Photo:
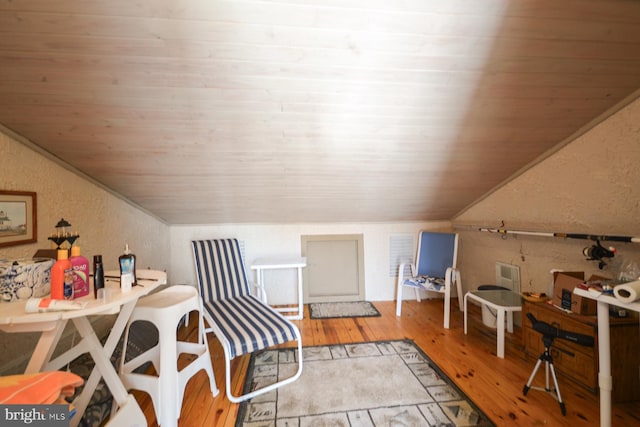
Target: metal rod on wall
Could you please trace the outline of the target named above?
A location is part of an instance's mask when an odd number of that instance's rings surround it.
[[[483,227],[477,228],[477,231],[501,234],[504,239],[508,234],[563,238],[589,240],[596,242],[595,244],[585,247],[582,252],[588,261],[597,261],[600,269],[604,268],[609,260],[613,258],[617,252],[616,248],[611,246],[607,247],[601,245],[601,241],[606,241],[632,243],[640,243],[640,237],[615,235],[597,235],[581,233],[543,232],[520,230],[509,230],[505,228],[504,222],[497,228],[493,228]]]
[[[484,232],[496,233],[506,235],[506,234],[525,235],[549,237],[567,238],[597,241],[614,241],[621,242],[640,243],[640,237],[609,235],[597,235],[574,233],[543,232],[526,231],[518,230],[508,230],[504,228],[482,228],[482,227],[477,230]]]

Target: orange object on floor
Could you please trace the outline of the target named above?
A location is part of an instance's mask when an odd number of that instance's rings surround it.
[[[6,376],[0,377],[0,404],[41,404],[66,403],[63,398],[71,396],[75,393],[75,387],[83,385],[83,379],[79,376],[70,372],[62,371],[52,371],[32,374],[26,374]]]

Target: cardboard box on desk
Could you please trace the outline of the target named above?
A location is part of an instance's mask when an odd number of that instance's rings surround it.
[[[575,313],[583,315],[595,315],[597,312],[597,301],[582,297],[573,293],[575,287],[585,282],[584,277],[584,272],[554,272],[554,281],[553,296],[552,300],[553,304]],[[591,276],[589,281],[605,279],[598,276]]]

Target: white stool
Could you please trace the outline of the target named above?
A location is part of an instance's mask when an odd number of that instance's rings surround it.
[[[213,397],[219,393],[215,382],[202,314],[201,301],[196,288],[186,285],[175,285],[140,299],[135,308],[125,332],[120,370],[120,376],[126,388],[146,391],[152,400],[158,424],[164,427],[176,426],[180,415],[185,387],[190,378],[203,368],[208,375],[210,387]],[[149,321],[158,329],[158,345],[128,361],[125,359],[130,325],[136,321]],[[176,330],[184,316],[188,316],[191,311],[197,311],[199,320],[198,331],[198,342],[177,341]],[[179,372],[177,364],[178,357],[182,352],[198,356]],[[149,360],[153,364],[158,376],[132,372]]]

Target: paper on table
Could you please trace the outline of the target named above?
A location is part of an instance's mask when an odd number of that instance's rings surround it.
[[[25,311],[29,313],[46,312],[58,311],[79,310],[84,308],[87,303],[83,302],[67,300],[57,300],[49,298],[30,298],[25,305]]]

